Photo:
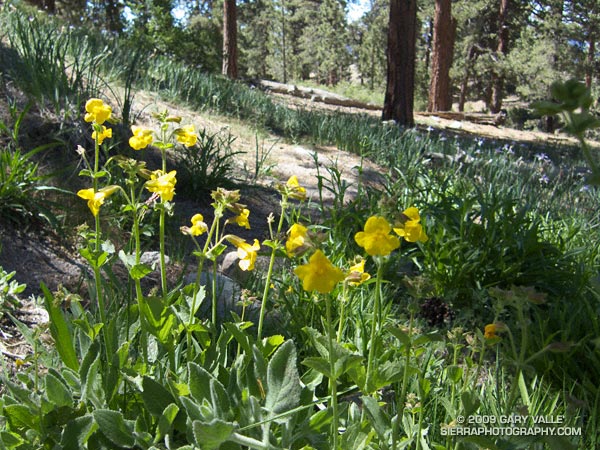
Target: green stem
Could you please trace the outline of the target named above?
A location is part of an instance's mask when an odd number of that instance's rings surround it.
[[[377,348],[376,341],[381,319],[381,282],[383,274],[383,260],[377,260],[378,267],[377,271],[375,291],[373,314],[373,318],[371,326],[370,346],[369,351],[365,387],[370,393],[374,359]]]
[[[104,300],[102,291],[100,267],[98,265],[97,259],[93,267],[97,305],[103,328],[108,326],[106,318],[106,313]],[[92,182],[94,195],[98,190],[98,181],[96,175],[99,171],[99,155],[100,147],[98,139],[97,137],[95,140],[95,146],[93,180]],[[101,232],[100,218],[99,213],[95,215],[95,241],[94,246],[95,254],[99,255],[101,248],[100,242]],[[104,338],[107,360],[112,353],[110,349],[109,339],[105,329],[103,329],[102,332]],[[93,124],[95,128],[97,125]]]
[[[326,302],[326,315],[329,352],[330,372],[331,372],[329,381],[333,419],[331,432],[333,440],[333,449],[338,450],[338,431],[339,425],[338,410],[337,387],[337,379],[335,365],[335,355],[333,337],[333,332],[331,308],[331,299],[328,295],[325,300]]]
[[[519,380],[521,376],[525,358],[528,342],[528,327],[523,312],[522,304],[517,303],[516,310],[517,308],[517,316],[521,331],[521,347],[518,356],[517,365],[517,369],[511,390],[507,407],[506,413],[510,414],[516,401],[518,389]],[[510,337],[512,342],[512,334],[509,334]]]
[[[280,242],[274,239],[274,238],[280,234],[283,226],[284,218],[287,207],[287,196],[283,195],[281,203],[281,213],[278,224],[277,230],[275,236],[271,233],[271,238],[274,242],[274,246],[271,253],[263,294],[259,316],[257,335],[257,342],[261,342],[262,336],[263,326],[267,300],[270,287],[276,253],[276,250]]]
[[[161,282],[162,293],[164,298],[166,298],[167,292],[166,264],[165,261],[165,214],[164,203],[162,203],[163,207],[160,209],[159,230],[160,256]]]
[[[165,257],[165,213],[166,215],[165,207],[165,203],[161,200],[161,205],[159,223],[159,234],[160,256],[161,282],[161,286],[163,297],[166,298],[168,289],[167,284],[166,270]],[[162,164],[162,173],[166,175],[166,150],[161,148]]]
[[[393,438],[393,444],[392,449],[396,448],[397,437],[399,432],[399,425],[401,420],[402,420],[405,407],[406,395],[408,383],[408,379],[411,353],[411,344],[406,346],[406,350],[405,357],[406,359],[403,373],[402,386],[401,384],[400,394],[396,399],[398,413],[397,414],[396,419],[393,424],[392,434]],[[411,311],[409,323],[408,336],[411,343],[412,343],[412,332],[414,316]]]
[[[341,300],[341,304],[339,321],[337,333],[336,338],[336,342],[340,343],[343,330],[343,326],[345,321],[345,309],[348,299],[347,295],[348,283],[344,282],[343,286],[343,290]]]
[[[247,437],[240,434],[236,432],[233,432],[229,439],[233,442],[245,447],[262,450],[269,450],[273,447],[269,444],[265,444],[253,438]]]
[[[144,366],[147,367],[148,361],[148,347],[146,330],[144,324],[144,298],[139,277],[135,277],[134,282],[135,284],[136,298],[138,305],[138,311],[140,323],[140,342]],[[133,204],[133,231],[135,246],[135,265],[138,266],[141,260],[141,244],[139,226],[139,220],[137,204]],[[135,190],[132,182],[130,189],[130,196],[132,204],[136,201]],[[126,331],[129,332],[129,323]]]
[[[217,262],[215,259],[213,262],[212,281],[211,279],[212,286],[211,290],[212,292],[212,322],[216,329],[217,321],[217,305],[218,301],[217,294]]]

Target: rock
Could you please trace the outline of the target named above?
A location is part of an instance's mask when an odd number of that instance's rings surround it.
[[[143,253],[140,257],[140,263],[145,264],[149,266],[154,270],[158,270],[160,266],[160,252],[156,251],[148,251]],[[170,261],[169,255],[165,255],[165,264],[168,265]]]

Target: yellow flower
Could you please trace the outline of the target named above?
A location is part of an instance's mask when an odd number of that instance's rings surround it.
[[[364,272],[365,259],[361,259],[359,262],[350,267],[348,276],[346,278],[350,285],[357,286],[363,283],[371,278],[370,274]]]
[[[140,150],[145,148],[153,142],[153,135],[152,130],[143,128],[138,126],[132,126],[131,128],[133,135],[129,140],[129,145],[135,150]]]
[[[336,284],[344,279],[345,277],[342,271],[333,265],[321,250],[317,250],[310,258],[308,264],[302,265],[296,268],[293,272],[302,280],[303,289],[307,291],[317,291],[321,293],[327,293],[332,291]]]
[[[399,226],[394,228],[394,230],[399,236],[403,237],[410,242],[416,242],[418,241],[425,242],[429,239],[420,223],[420,218],[418,210],[416,207],[410,207],[403,212],[401,222]]]
[[[93,188],[83,189],[78,191],[77,195],[81,198],[88,200],[88,206],[94,216],[97,216],[99,212],[101,206],[104,202],[106,198],[116,191],[119,187],[112,185],[101,189],[95,192]]]
[[[175,131],[176,140],[185,146],[190,147],[196,144],[197,140],[197,136],[194,129],[194,125],[190,125],[183,127],[176,130]]]
[[[306,199],[306,190],[304,187],[300,186],[298,180],[297,176],[293,175],[288,180],[286,184],[286,189],[288,193],[289,197],[302,201]]]
[[[98,133],[95,131],[92,132],[92,139],[96,140],[97,139],[98,140],[98,144],[101,145],[106,138],[112,138],[112,130],[111,128],[107,128],[103,125],[102,124],[102,129],[100,133]]]
[[[400,242],[398,238],[390,234],[391,227],[385,218],[377,216],[372,216],[367,221],[365,225],[364,230],[355,234],[355,240],[359,246],[363,247],[369,255],[374,256],[379,255],[384,256],[389,254],[400,246]]]
[[[248,219],[250,212],[248,209],[244,208],[239,212],[241,213],[232,219],[238,226],[243,227],[247,229],[250,229],[250,224]]]
[[[297,249],[302,247],[305,243],[307,235],[307,228],[300,224],[296,223],[292,225],[289,231],[289,235],[285,245],[288,256],[292,256]]]
[[[111,117],[112,109],[110,106],[104,104],[104,103],[101,99],[93,98],[86,102],[85,108],[86,110],[86,114],[84,118],[85,122],[94,122],[101,125],[102,124]]]
[[[236,236],[229,236],[228,240],[232,243],[237,247],[237,255],[239,259],[238,266],[244,271],[249,271],[254,269],[255,262],[257,257],[257,251],[260,250],[260,246],[259,242],[256,238],[252,245],[248,244],[245,240],[240,238]]]
[[[504,323],[500,322],[494,322],[496,323],[489,324],[484,327],[484,337],[487,339],[492,339],[501,338],[495,333],[501,333],[507,330],[507,326]]]
[[[487,339],[492,339],[497,337],[496,333],[497,329],[495,324],[489,324],[484,327],[484,337]]]
[[[163,202],[172,200],[175,192],[176,177],[176,171],[174,170],[164,174],[161,170],[157,170],[151,173],[151,179],[145,183],[146,188],[151,192],[159,194]]]
[[[207,225],[204,221],[202,214],[196,214],[191,218],[192,226],[189,230],[190,234],[194,236],[198,236],[208,231]]]

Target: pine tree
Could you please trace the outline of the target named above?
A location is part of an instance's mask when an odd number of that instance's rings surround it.
[[[223,53],[222,74],[232,79],[236,79],[238,75],[237,58],[237,15],[236,0],[224,0],[223,17]]]
[[[449,74],[453,59],[454,43],[456,20],[452,17],[451,4],[451,0],[436,0],[435,5],[435,12],[433,38],[433,53],[431,69],[431,76],[428,105],[428,111],[449,111],[452,107],[452,94]]]
[[[354,37],[354,42],[357,67],[360,75],[361,82],[367,82],[370,89],[374,90],[376,86],[384,86],[386,69],[386,55],[385,51],[387,42],[387,37],[389,14],[389,0],[371,0],[370,8],[361,19],[355,27],[355,31],[349,34]]]
[[[243,3],[239,8],[240,18],[240,24],[245,24],[240,29],[240,69],[247,77],[263,79],[269,77],[269,71],[267,62],[270,52],[269,46],[270,32],[272,27],[273,7],[271,0],[255,0],[255,1]]]
[[[417,7],[416,0],[391,0],[390,6],[387,53],[387,83],[382,116],[383,120],[396,120],[400,125],[414,127],[414,118],[413,114],[414,98],[415,53],[417,22]]]

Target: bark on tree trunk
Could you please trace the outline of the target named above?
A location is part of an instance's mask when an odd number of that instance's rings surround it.
[[[498,24],[499,24],[498,37],[498,45],[496,53],[500,59],[508,53],[509,30],[507,20],[508,9],[509,5],[509,0],[501,0],[500,5]],[[501,111],[502,105],[504,86],[504,76],[494,71],[492,82],[493,80],[490,106],[490,110],[493,115]]]
[[[116,0],[106,0],[105,5],[106,17],[109,31],[114,32],[120,34],[123,30],[120,14],[119,6]]]
[[[401,125],[410,127],[414,126],[413,110],[414,106],[414,80],[415,72],[417,7],[416,0],[391,0],[390,5],[387,53],[387,81],[382,120],[395,120]]]
[[[237,65],[237,23],[236,0],[224,0],[223,27],[223,49],[222,70],[222,74],[232,79],[236,79],[238,74]]]
[[[435,13],[433,39],[433,52],[431,70],[431,77],[427,110],[431,112],[436,111],[450,111],[452,108],[452,98],[449,74],[453,58],[454,43],[456,20],[452,17],[451,6],[451,0],[436,0],[435,5]]]

